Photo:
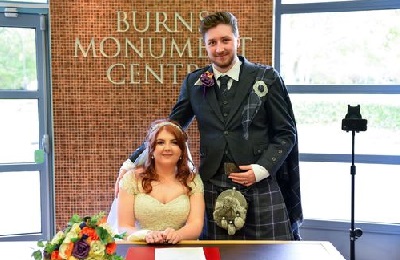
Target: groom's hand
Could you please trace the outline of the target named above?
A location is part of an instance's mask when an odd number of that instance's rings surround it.
[[[256,182],[255,174],[253,170],[251,165],[242,165],[244,166],[239,166],[239,167],[242,172],[231,173],[228,178],[229,178],[234,182],[239,183],[244,186],[250,186]]]
[[[123,168],[122,166],[119,171],[118,177],[115,183],[115,198],[119,197],[118,196],[119,190],[119,182],[122,178],[124,175],[128,170]]]
[[[129,170],[123,167],[120,168],[118,177],[115,183],[115,198],[119,197],[118,196],[119,190],[119,183],[120,181],[123,177],[128,171],[134,171],[135,174],[140,174],[144,172],[144,170],[143,166],[138,166],[134,168]]]

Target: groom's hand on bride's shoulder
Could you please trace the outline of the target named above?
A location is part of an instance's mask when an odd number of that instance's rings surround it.
[[[115,183],[115,198],[119,197],[118,196],[119,190],[119,183],[120,181],[127,172],[131,170],[134,170],[135,174],[139,174],[143,173],[144,169],[143,166],[134,167],[130,169],[127,169],[123,166],[120,167],[118,177]]]
[[[118,196],[119,190],[119,183],[122,178],[124,175],[128,170],[123,168],[122,166],[119,171],[119,173],[117,179],[115,183],[115,198],[119,197]]]
[[[123,162],[122,166],[120,167],[119,172],[117,179],[115,183],[115,198],[119,197],[118,196],[119,190],[119,182],[127,171],[133,169],[135,169],[135,164],[128,158],[127,160]]]

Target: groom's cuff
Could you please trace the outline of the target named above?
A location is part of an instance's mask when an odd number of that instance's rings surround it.
[[[252,164],[252,169],[255,175],[256,181],[257,182],[258,182],[268,177],[269,177],[269,173],[263,166],[256,164]]]

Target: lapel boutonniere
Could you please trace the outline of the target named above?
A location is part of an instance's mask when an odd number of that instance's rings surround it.
[[[206,92],[206,88],[208,88],[214,86],[215,82],[214,77],[213,78],[214,74],[212,72],[206,71],[205,73],[201,74],[199,80],[194,84],[197,85],[201,85],[203,88],[203,94],[205,97]]]
[[[264,81],[259,80],[258,82],[257,80],[253,86],[253,89],[254,91],[257,95],[260,98],[264,97],[268,92],[268,87],[265,83]]]

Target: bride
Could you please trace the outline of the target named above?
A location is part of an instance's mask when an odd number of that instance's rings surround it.
[[[197,239],[201,234],[204,222],[204,210],[205,206],[203,184],[193,165],[187,143],[187,135],[178,124],[165,118],[165,120],[156,120],[149,129],[146,140],[146,148],[133,164],[129,159],[121,166],[120,175],[117,181],[118,194],[111,207],[107,222],[119,233],[124,232],[128,235],[127,239],[131,241],[145,241],[149,243],[177,243],[182,240]]]

